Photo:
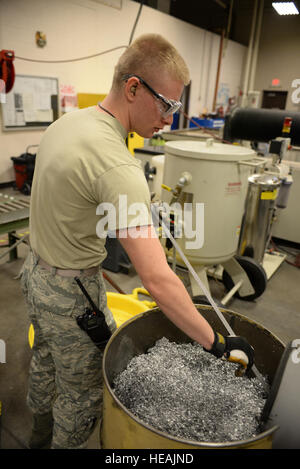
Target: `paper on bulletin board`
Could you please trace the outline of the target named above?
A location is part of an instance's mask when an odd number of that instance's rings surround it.
[[[4,129],[16,127],[25,127],[31,123],[44,125],[53,122],[54,115],[51,98],[58,95],[58,84],[57,79],[52,78],[17,75],[15,81],[13,89],[6,95],[6,103],[2,104],[2,112]]]
[[[72,85],[61,84],[60,87],[60,97],[61,111],[64,113],[70,112],[74,110],[78,109],[78,104],[76,91],[74,86]]]

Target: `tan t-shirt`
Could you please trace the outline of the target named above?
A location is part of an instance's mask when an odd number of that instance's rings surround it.
[[[98,112],[95,106],[85,109],[74,111],[61,117],[46,130],[38,150],[32,187],[30,217],[30,240],[32,249],[44,260],[52,266],[65,269],[84,269],[99,265],[106,257],[105,243],[106,239],[106,232],[131,226],[141,226],[151,224],[150,203],[150,195],[147,183],[139,161],[134,158],[126,147],[125,140],[127,133],[119,121],[107,114]]]

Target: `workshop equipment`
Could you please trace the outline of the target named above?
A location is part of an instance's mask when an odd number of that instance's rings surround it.
[[[161,187],[163,180],[163,172],[165,156],[164,153],[164,146],[149,146],[151,145],[140,148],[135,148],[134,153],[135,158],[141,162],[141,165],[148,183],[150,193],[155,193],[157,197],[161,197]]]
[[[266,279],[261,267],[257,265],[257,273],[265,283],[263,289],[256,290],[256,286],[248,275],[247,266],[243,266],[234,258],[237,251],[241,223],[248,186],[248,178],[251,173],[265,163],[263,159],[256,156],[254,151],[245,147],[217,143],[212,139],[208,139],[204,142],[194,141],[175,141],[167,142],[165,146],[165,158],[163,182],[163,187],[170,189],[162,192],[162,200],[170,205],[175,204],[180,205],[180,209],[174,212],[174,229],[179,228],[179,235],[174,234],[180,247],[195,269],[208,289],[207,267],[218,264],[234,279],[234,286],[238,285],[239,294],[246,299],[254,299],[261,295],[266,286]],[[191,284],[193,297],[202,294],[191,276]],[[170,260],[174,264],[183,265],[179,255],[175,253],[176,259]],[[234,289],[226,295],[226,302],[235,293]],[[171,247],[167,241],[165,245],[167,250]]]
[[[265,290],[268,280],[287,257],[281,253],[268,253],[267,249],[271,236],[273,225],[278,213],[276,209],[286,209],[293,181],[289,166],[286,161],[282,161],[290,151],[293,125],[293,118],[280,115],[280,130],[270,142],[267,158],[255,158],[248,162],[239,161],[239,165],[250,164],[260,175],[252,176],[249,171],[246,181],[229,181],[221,200],[219,197],[220,189],[228,177],[226,169],[237,145],[222,145],[226,157],[221,158],[227,165],[216,165],[214,154],[206,147],[207,167],[203,164],[203,155],[196,156],[197,161],[191,165],[193,155],[189,148],[180,148],[186,157],[185,168],[191,175],[192,185],[189,181],[177,196],[177,201],[182,204],[192,201],[194,207],[199,202],[204,203],[204,227],[197,226],[193,211],[193,220],[199,245],[201,228],[203,236],[201,249],[191,248],[186,254],[194,266],[198,264],[198,273],[208,287],[206,276],[207,272],[216,278],[221,279],[229,292],[222,300],[221,304],[226,304],[233,295],[244,300],[251,301],[259,297]],[[170,144],[166,143],[166,159],[163,182],[165,187],[176,195],[176,186],[166,182],[174,172],[174,167],[178,167],[179,151],[167,149]],[[231,236],[232,244],[234,239],[229,231],[234,217],[236,215],[235,223],[238,242],[238,248],[225,258],[208,259],[203,256],[210,250],[215,256]],[[239,198],[246,200],[245,211],[237,206],[239,192],[243,187],[246,192]],[[268,186],[266,181],[272,181],[273,187],[277,178],[276,191]],[[175,260],[173,251],[173,265],[180,265],[180,259]],[[213,141],[209,138],[204,146],[209,147]],[[211,264],[218,264],[218,268],[206,268]],[[271,130],[275,124],[272,119],[269,124]],[[177,176],[177,185],[184,172]],[[177,158],[170,158],[170,154],[176,154]],[[200,252],[204,258],[197,258]],[[247,151],[247,147],[237,146]],[[166,194],[162,200],[168,200]],[[193,291],[193,296],[200,294]],[[173,144],[181,145],[180,141]],[[209,230],[209,224],[214,228]],[[300,116],[296,121],[296,128]],[[242,232],[239,230],[242,223]],[[174,223],[176,225],[176,212]],[[195,189],[197,182],[199,187]],[[201,261],[204,267],[200,267]]]
[[[265,428],[268,429],[277,424],[280,428],[275,432],[273,445],[274,449],[300,449],[300,408],[299,404],[300,388],[300,339],[295,339],[288,344],[282,356],[271,387],[269,395],[264,407],[262,415],[262,419],[265,423]]]
[[[287,190],[291,193],[288,206],[283,210],[279,210],[276,215],[276,221],[273,228],[273,236],[290,241],[298,243],[300,238],[300,220],[298,216],[298,202],[300,195],[300,154],[299,150],[300,142],[300,112],[272,109],[254,109],[236,108],[231,114],[227,115],[224,128],[223,137],[228,141],[244,141],[245,145],[250,143],[261,151],[263,147],[267,148],[269,143],[274,139],[278,140],[279,136],[289,137],[291,146],[282,158],[286,160],[282,162],[288,164],[292,173],[294,187],[290,188],[291,179],[289,175],[281,186],[280,192]],[[290,121],[290,127],[289,132],[285,132],[285,122]],[[278,202],[281,206],[281,193]]]
[[[282,130],[285,118],[290,117],[292,121],[289,137],[291,138],[291,144],[295,146],[300,146],[300,112],[272,109],[236,108],[225,119],[225,125],[223,131],[223,136],[226,141],[242,140],[246,140],[254,142],[269,142],[282,134]]]
[[[131,318],[136,315],[147,310],[156,306],[156,302],[145,300],[139,300],[138,295],[140,294],[149,296],[149,293],[143,288],[135,288],[131,294],[122,294],[111,292],[107,292],[107,306],[111,311],[118,327]]]
[[[184,236],[178,241],[193,265],[207,265],[220,263],[232,257],[236,252],[244,202],[247,192],[248,178],[255,166],[251,165],[255,158],[255,151],[244,147],[217,143],[212,139],[208,139],[204,142],[188,141],[181,141],[167,142],[165,146],[165,159],[163,184],[170,187],[175,188],[183,173],[187,172],[192,176],[186,183],[178,200],[179,204],[192,203],[192,217],[195,227],[197,219],[196,204],[204,204],[204,243],[202,247],[189,249],[185,249],[186,241],[192,243],[195,239]],[[161,194],[163,200],[171,204],[169,193],[165,191]]]
[[[27,147],[26,152],[22,154],[18,157],[11,157],[12,162],[13,161],[16,179],[16,185],[17,189],[21,192],[26,195],[30,195],[35,166],[35,162],[36,154],[29,153],[29,149],[33,147],[38,147],[38,145],[31,145]]]
[[[277,210],[276,215],[276,220],[273,225],[272,236],[278,238],[286,240],[295,243],[300,243],[300,222],[299,211],[300,189],[300,147],[289,152],[288,160],[286,162],[289,166],[292,174],[293,184],[289,186],[291,178],[289,174],[286,180],[282,183],[279,195],[276,204],[280,210]],[[284,196],[286,186],[288,190],[288,202],[287,207],[281,210],[283,202],[280,195]],[[291,161],[293,157],[295,161]]]
[[[132,358],[137,355],[143,354],[159,340],[164,337],[171,341],[179,343],[189,343],[193,341],[179,329],[165,316],[159,308],[154,308],[134,317],[118,328],[109,341],[104,352],[103,361],[103,376],[104,380],[103,393],[103,417],[100,432],[100,444],[103,449],[109,449],[116,448],[120,449],[159,448],[167,449],[234,448],[255,448],[267,449],[272,447],[273,434],[279,426],[272,426],[255,437],[234,442],[206,443],[199,441],[191,441],[173,437],[166,433],[156,430],[138,419],[116,398],[113,387],[114,378],[125,369]],[[269,331],[254,321],[232,311],[223,309],[224,316],[236,333],[243,336],[254,346],[256,354],[256,364],[260,372],[272,382],[285,345]],[[197,308],[214,329],[225,335],[226,329],[210,306],[202,305],[196,305]]]
[[[255,259],[258,263],[262,264],[265,252],[270,239],[272,225],[274,214],[275,202],[281,182],[279,178],[267,173],[251,175],[248,179],[249,183],[245,206],[245,211],[243,219],[239,242],[238,253],[242,256],[247,256]]]
[[[180,130],[162,131],[162,135],[165,141],[191,140],[200,141],[206,141],[210,137],[214,137],[214,135],[218,136],[218,131],[213,131],[209,129],[200,128],[199,127],[179,129]]]
[[[269,254],[267,251],[271,237],[274,223],[277,217],[277,209],[286,209],[293,180],[290,172],[290,168],[286,161],[282,161],[286,156],[289,150],[291,142],[290,136],[292,120],[289,116],[284,119],[281,135],[271,141],[269,145],[269,151],[267,155],[264,171],[259,174],[249,177],[249,183],[239,242],[238,254],[242,256],[247,256],[257,261],[264,268],[268,280],[285,259],[286,256],[280,253],[273,253]],[[226,277],[223,280],[226,285]]]
[[[3,234],[8,233],[8,249],[1,254],[0,258],[5,257],[8,253],[11,261],[17,258],[17,246],[28,238],[29,233],[28,232],[16,234],[16,231],[25,227],[28,227],[29,223],[29,212],[30,202],[29,198],[10,196],[7,194],[0,193],[0,235]]]

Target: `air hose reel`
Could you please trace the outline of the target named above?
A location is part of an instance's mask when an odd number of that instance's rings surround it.
[[[1,50],[0,53],[0,84],[2,79],[5,85],[5,90],[0,87],[0,91],[7,93],[12,89],[14,84],[15,78],[15,72],[14,68],[13,61],[15,57],[14,55],[14,51],[8,50]]]

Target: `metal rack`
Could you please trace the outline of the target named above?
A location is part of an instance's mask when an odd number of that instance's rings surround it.
[[[10,196],[2,193],[0,193],[0,235],[8,233],[8,249],[4,252],[0,254],[0,259],[9,254],[10,261],[11,261],[17,258],[17,247],[20,243],[25,242],[29,236],[29,232],[17,235],[16,231],[29,226],[29,220],[30,198],[25,196],[21,197]]]

